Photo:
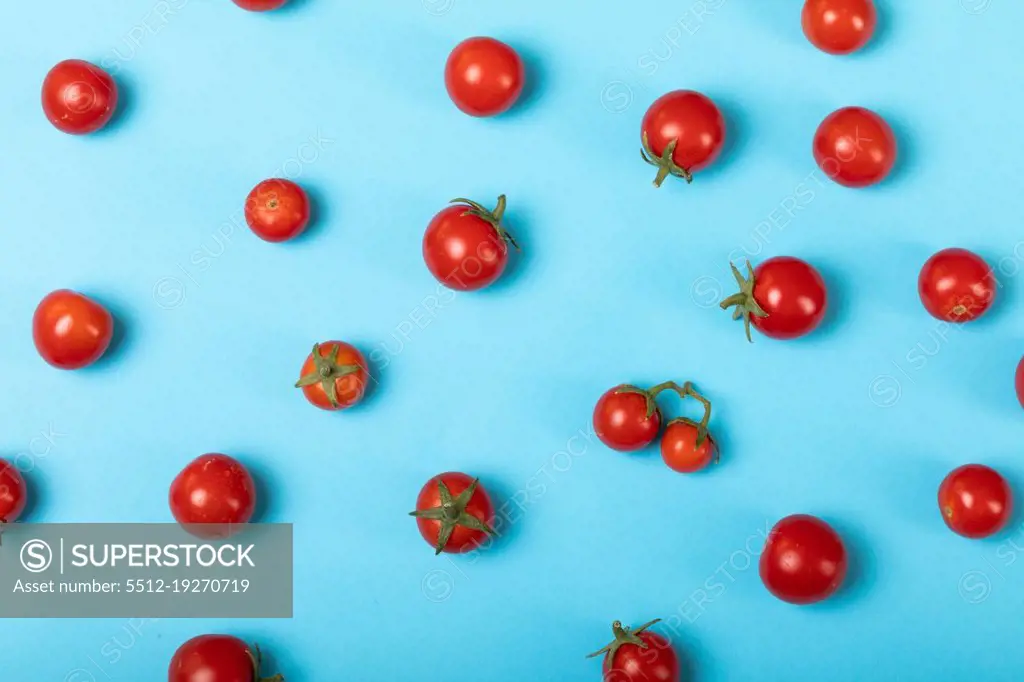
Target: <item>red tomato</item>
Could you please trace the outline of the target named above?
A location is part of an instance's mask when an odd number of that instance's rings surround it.
[[[241,640],[232,636],[211,634],[198,636],[189,640],[178,648],[171,660],[168,675],[168,682],[284,682],[284,678],[279,674],[268,678],[261,677],[259,670],[262,660],[258,646],[250,647]]]
[[[946,476],[939,488],[938,500],[943,519],[948,527],[959,535],[969,538],[982,538],[990,536],[1002,530],[1008,522],[1012,513],[1012,493],[1006,480],[995,470],[983,465],[970,464],[959,467]]]
[[[607,447],[623,452],[635,451],[647,447],[657,436],[661,428],[662,415],[654,400],[660,391],[670,387],[667,382],[648,391],[631,385],[620,385],[605,392],[597,402],[593,415],[593,426],[598,437]]]
[[[240,526],[249,522],[255,509],[256,493],[254,481],[246,468],[233,458],[222,454],[205,454],[190,462],[175,478],[170,486],[169,501],[173,516],[187,531],[199,537],[211,539],[226,538],[238,531]]]
[[[112,77],[99,67],[83,60],[65,60],[53,67],[45,77],[42,89],[42,107],[47,118],[57,129],[70,134],[84,134],[94,132],[104,127],[112,118],[118,102],[118,90]]]
[[[705,434],[701,437],[699,425],[684,419],[677,419],[668,424],[662,437],[660,447],[662,457],[668,467],[680,473],[693,473],[703,469],[713,462],[717,462],[718,456],[717,448],[711,437]],[[700,438],[700,445],[696,445]]]
[[[447,472],[434,477],[421,489],[416,502],[416,510],[409,514],[417,518],[417,526],[423,538],[435,549],[435,553],[464,553],[479,547],[494,531],[492,527],[494,516],[493,504],[486,491],[478,485],[478,481],[463,473]]]
[[[26,506],[28,496],[26,482],[16,467],[5,459],[0,459],[0,524],[11,523],[16,521]]]
[[[884,119],[870,110],[859,107],[845,107],[830,114],[818,127],[813,142],[813,155],[820,168],[833,180],[843,186],[859,188],[879,183],[891,172],[897,157],[897,142],[891,129]]]
[[[1020,403],[1024,408],[1024,359],[1023,357],[1018,366],[1015,377],[1015,382],[1016,392]]]
[[[795,604],[808,604],[820,601],[832,595],[841,586],[848,568],[847,553],[840,536],[824,521],[810,515],[794,515],[783,518],[775,525],[770,532],[760,559],[759,570],[761,579],[769,591],[780,600]]]
[[[508,261],[508,245],[518,248],[516,242],[501,224],[506,206],[506,197],[500,195],[494,212],[469,199],[454,199],[451,206],[438,213],[429,224],[425,233],[422,246],[424,259],[429,270],[438,281],[451,289],[464,291],[481,289],[495,282],[504,271]]]
[[[310,203],[304,190],[294,182],[284,179],[269,179],[259,183],[248,195],[245,206],[245,217],[248,225],[257,236],[269,242],[282,242],[296,237],[306,229],[310,218]]]
[[[236,5],[244,9],[251,11],[260,12],[274,10],[284,6],[288,0],[233,0]]]
[[[692,182],[692,174],[704,169],[713,163],[723,148],[726,133],[724,117],[713,101],[701,93],[688,90],[677,90],[666,94],[656,100],[646,112],[641,127],[642,159],[659,169],[653,184],[658,188],[669,175],[683,178],[688,183]]]
[[[449,96],[459,109],[469,115],[480,117],[493,116],[507,111],[517,101],[524,87],[525,78],[523,62],[515,50],[506,44],[492,38],[474,37],[464,41],[455,47],[448,58],[445,68],[445,83]]]
[[[951,248],[940,251],[931,257],[922,268],[918,281],[918,289],[921,300],[928,312],[937,319],[958,323],[975,320],[989,310],[995,299],[997,281],[991,269],[981,257],[965,249]]]
[[[876,26],[877,16],[873,0],[806,0],[802,13],[802,25],[804,33],[810,42],[822,51],[835,55],[848,54],[859,50],[871,39]]]
[[[751,324],[766,336],[776,339],[792,339],[806,335],[819,326],[825,314],[827,306],[827,290],[822,277],[810,264],[793,257],[774,257],[763,262],[754,270],[747,261],[748,278],[744,278],[734,264],[732,270],[741,291],[721,301],[723,310],[736,305],[732,318],[744,320],[747,339],[751,340],[750,328]]]
[[[681,669],[678,657],[669,640],[661,635],[647,630],[651,626],[658,623],[661,619],[655,619],[633,630],[627,627],[623,627],[620,621],[613,621],[612,626],[615,641],[587,657],[603,656],[603,678],[605,682],[679,682]]]
[[[341,341],[329,341],[319,344],[315,344],[312,351],[303,364],[300,377],[294,387],[301,388],[306,398],[311,404],[328,411],[342,410],[350,407],[361,401],[365,394],[369,378],[368,366],[362,353],[352,345]]]
[[[62,369],[78,369],[96,362],[108,350],[113,334],[113,317],[102,305],[81,294],[68,290],[57,290],[44,297],[37,307],[33,319],[33,339],[37,350],[43,359],[52,366]]]

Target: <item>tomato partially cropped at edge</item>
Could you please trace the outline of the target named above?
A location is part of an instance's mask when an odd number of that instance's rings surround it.
[[[342,341],[330,341],[314,345],[312,352],[308,355],[300,371],[300,377],[295,386],[301,389],[306,398],[311,404],[324,410],[333,411],[342,410],[353,406],[363,399],[368,385],[369,375],[368,365],[362,353],[352,345]]]
[[[814,603],[827,598],[837,591],[845,578],[848,567],[847,553],[841,538],[831,526],[816,517],[801,514],[784,517],[771,530],[760,558],[759,571],[763,583],[774,596],[786,602],[800,605]]]
[[[669,175],[682,178],[688,183],[692,182],[693,174],[710,166],[718,157],[724,145],[726,134],[726,125],[721,111],[711,99],[701,93],[689,90],[678,90],[667,93],[656,100],[645,113],[641,127],[642,156],[647,163],[659,169],[653,184],[658,188]]]
[[[211,453],[202,455],[189,463],[175,478],[170,486],[169,502],[172,513],[176,521],[192,534],[204,538],[226,538],[238,531],[240,526],[249,522],[255,510],[257,494],[252,476],[242,464],[233,458],[223,454]]]
[[[474,37],[463,41],[455,47],[449,56],[445,68],[445,85],[451,99],[462,112],[477,117],[495,116],[510,109],[521,95],[525,81],[525,71],[523,61],[515,50],[507,44],[489,37]]]
[[[877,23],[877,14],[873,0],[806,0],[802,12],[802,28],[807,38],[815,47],[829,54],[842,55],[854,52],[862,48],[870,41]]]
[[[726,298],[720,305],[724,310],[735,305],[734,319],[743,319],[748,340],[751,326],[770,338],[785,340],[804,336],[817,328],[823,319],[827,309],[827,289],[823,279],[816,269],[804,261],[794,257],[781,256],[771,258],[760,263],[755,270],[747,263],[747,278],[743,277],[733,264],[732,271],[740,287],[740,292]]]
[[[661,620],[657,618],[634,629],[622,626],[621,621],[615,621],[611,624],[615,640],[600,650],[588,655],[588,658],[603,656],[603,678],[605,682],[679,682],[681,671],[680,661],[670,641],[665,637],[647,629]]]
[[[262,657],[258,646],[251,647],[238,638],[230,635],[208,634],[192,638],[180,646],[172,657],[168,671],[168,682],[285,682],[281,674],[270,677],[262,677],[260,671]]]
[[[236,5],[242,8],[250,11],[259,12],[274,10],[282,7],[286,4],[288,0],[233,0]]]
[[[950,248],[938,252],[928,259],[920,271],[918,282],[918,292],[924,306],[931,315],[941,320],[957,323],[972,321],[980,317],[989,310],[994,302],[998,284],[992,270],[983,258],[965,249]]]
[[[829,114],[819,126],[813,139],[813,156],[824,173],[838,184],[853,188],[861,188],[879,183],[889,175],[897,159],[897,143],[894,133],[886,121],[876,113],[861,107],[846,107]]]
[[[493,533],[494,511],[493,504],[486,490],[473,478],[461,472],[445,472],[434,477],[424,485],[417,498],[415,510],[411,513],[416,519],[418,528],[425,541],[435,548],[435,553],[464,553],[480,547]]]
[[[496,282],[505,270],[509,259],[509,246],[518,248],[514,239],[501,224],[507,204],[505,195],[500,195],[495,210],[489,210],[477,202],[467,199],[454,199],[450,206],[437,213],[429,224],[423,237],[422,250],[424,261],[432,275],[441,283],[453,290],[466,291],[479,290]]]
[[[260,238],[269,242],[281,242],[289,240],[301,234],[306,228],[310,219],[310,203],[306,192],[297,184],[287,179],[273,178],[261,182],[252,189],[246,200],[244,212],[248,226]]]
[[[0,458],[0,524],[11,523],[18,519],[24,510],[27,503],[28,496],[26,483],[19,470],[12,463]]]
[[[76,135],[91,133],[103,128],[113,117],[118,103],[118,89],[111,75],[98,66],[82,60],[73,59],[63,61],[54,66],[45,77],[42,88],[42,107],[49,122],[63,132]]]
[[[1022,358],[1018,365],[1015,376],[1015,386],[1018,399],[1022,407],[1024,407],[1024,358]]]
[[[969,538],[982,538],[990,536],[1002,530],[1009,521],[1013,507],[1012,492],[1005,478],[992,468],[978,464],[968,464],[953,470],[941,483],[938,494],[938,502],[943,519],[948,527],[959,535]]]
[[[107,351],[113,336],[113,319],[108,310],[94,300],[74,291],[63,289],[49,293],[38,305],[33,317],[33,339],[37,350],[43,359],[52,366],[67,370],[83,368],[97,361]]]

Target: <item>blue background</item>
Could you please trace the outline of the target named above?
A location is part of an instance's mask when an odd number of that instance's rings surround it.
[[[295,619],[276,621],[8,621],[1,623],[4,668],[20,679],[42,682],[161,679],[175,647],[193,635],[220,630],[260,642],[290,682],[414,680],[431,673],[483,681],[600,679],[599,664],[582,657],[607,642],[613,618],[635,624],[660,616],[695,680],[853,680],[1016,679],[1024,571],[1021,523],[990,541],[965,541],[946,530],[934,492],[948,469],[971,460],[992,464],[1021,486],[1021,414],[1011,383],[1022,350],[1023,197],[1020,191],[1020,4],[996,1],[882,2],[878,39],[863,54],[839,59],[814,50],[801,35],[797,0],[703,0],[589,4],[491,0],[294,1],[287,11],[256,16],[224,0],[50,1],[8,6],[0,65],[4,86],[2,275],[3,455],[18,460],[38,497],[30,521],[169,521],[166,488],[187,460],[217,450],[243,459],[261,480],[265,521],[295,522]],[[618,382],[655,382],[693,379],[712,399],[723,462],[710,473],[688,477],[669,472],[654,449],[634,456],[612,453],[594,439],[589,421],[596,397]],[[733,289],[727,261],[781,254],[806,257],[826,275],[832,301],[825,327],[804,341],[746,343],[740,326],[714,304]],[[420,239],[430,217],[456,195],[491,204],[500,192],[509,196],[508,224],[525,254],[492,291],[454,295],[438,288],[421,262]],[[779,517],[797,511],[822,515],[844,533],[855,561],[848,588],[827,604],[797,609],[768,596],[755,564],[766,531]],[[681,86],[705,91],[726,111],[731,141],[720,162],[693,182],[652,189],[653,170],[638,159],[640,116],[658,95]],[[479,475],[500,506],[502,537],[487,552],[435,559],[407,515],[424,480],[452,468]],[[809,154],[814,127],[833,109],[849,103],[873,108],[892,122],[902,159],[884,186],[855,192],[827,182]],[[530,64],[530,89],[514,113],[489,121],[462,116],[445,96],[441,69],[452,45],[480,33],[514,44]],[[116,312],[121,339],[100,366],[73,374],[50,369],[34,352],[28,327],[39,298],[60,286],[91,294]],[[931,252],[955,244],[986,255],[1000,279],[999,304],[985,320],[954,330],[928,317],[915,295],[918,269]],[[123,109],[110,129],[85,139],[59,134],[44,119],[38,101],[41,78],[54,63],[73,56],[111,69],[123,89]],[[314,340],[354,341],[373,357],[376,388],[364,407],[338,415],[314,410],[291,385]],[[318,202],[316,228],[294,244],[270,245],[254,238],[239,220],[245,195],[258,180],[283,173],[306,186]]]

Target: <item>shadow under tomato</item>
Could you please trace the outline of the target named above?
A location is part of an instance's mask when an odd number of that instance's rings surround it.
[[[479,476],[481,486],[488,492],[495,510],[495,517],[493,525],[496,534],[492,539],[482,544],[477,551],[482,554],[494,551],[499,551],[520,536],[525,517],[529,514],[529,506],[523,508],[516,497],[517,493],[521,497],[523,490],[513,490],[501,483],[500,477],[471,471],[471,475]]]
[[[366,361],[366,368],[368,375],[367,385],[362,400],[358,403],[341,411],[345,413],[359,413],[371,406],[380,396],[383,386],[384,368],[388,365],[372,351],[380,347],[379,343],[372,343],[362,338],[348,341],[360,351]]]
[[[722,114],[725,121],[725,136],[722,149],[717,159],[705,169],[693,174],[693,182],[688,188],[692,189],[698,186],[702,182],[709,182],[716,179],[720,175],[728,171],[744,157],[744,151],[747,144],[747,132],[749,128],[747,119],[749,107],[744,107],[729,97],[725,97],[713,92],[706,92],[705,94],[715,102]],[[687,188],[686,181],[680,181],[674,184],[680,184]]]
[[[844,582],[835,594],[821,602],[803,607],[821,610],[836,610],[848,608],[849,604],[861,598],[870,591],[875,581],[875,567],[871,550],[872,544],[861,527],[844,521],[837,521],[826,516],[824,520],[832,526],[842,539],[847,552],[848,568]]]
[[[498,37],[498,39],[511,45],[521,57],[524,67],[524,86],[519,98],[509,110],[492,118],[498,122],[516,120],[523,116],[529,115],[538,102],[542,100],[547,90],[549,75],[547,68],[548,61],[544,56],[548,51],[514,38],[506,38]]]
[[[281,490],[283,486],[273,485],[273,475],[262,463],[263,459],[254,459],[244,454],[240,456],[232,455],[242,463],[253,477],[256,494],[256,504],[250,523],[269,523],[273,517],[271,501],[271,490]]]
[[[459,292],[459,295],[481,295],[500,294],[516,287],[522,279],[528,275],[531,263],[534,259],[535,247],[532,243],[529,227],[533,222],[531,218],[532,214],[530,208],[512,203],[513,199],[509,198],[508,220],[502,220],[502,226],[506,228],[519,246],[519,250],[509,246],[509,260],[505,270],[499,279],[486,288],[473,292]]]
[[[34,517],[41,509],[45,508],[44,503],[46,499],[47,492],[42,481],[46,477],[35,477],[31,471],[21,471],[22,476],[25,481],[27,494],[26,505],[24,509],[17,520],[20,522],[34,522]],[[16,467],[19,463],[13,460],[10,460]]]
[[[286,16],[297,13],[305,9],[310,5],[312,5],[314,0],[289,0],[284,6],[274,11],[262,13],[268,15],[271,19],[275,16]]]
[[[315,239],[324,228],[325,224],[331,219],[331,205],[327,202],[325,193],[318,187],[299,183],[308,197],[310,213],[309,221],[306,229],[300,234],[285,244],[300,244]]]
[[[83,292],[86,296],[90,297],[109,311],[113,319],[113,328],[111,341],[105,353],[94,363],[78,371],[83,372],[94,372],[103,371],[113,363],[120,362],[124,354],[128,352],[132,342],[132,332],[134,320],[127,312],[128,308],[120,300],[104,295],[93,295],[87,292]]]
[[[119,69],[110,72],[116,84],[118,102],[110,121],[102,128],[88,136],[99,138],[117,134],[131,119],[137,104],[137,90],[134,80],[123,71]]]

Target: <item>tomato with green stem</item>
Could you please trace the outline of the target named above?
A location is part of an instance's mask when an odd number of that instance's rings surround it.
[[[263,677],[260,671],[262,663],[262,653],[257,645],[250,646],[237,637],[219,634],[208,634],[195,637],[182,644],[173,655],[168,670],[168,682],[284,682],[284,677],[279,674],[269,677]]]
[[[657,99],[644,115],[641,127],[641,158],[658,169],[653,185],[659,188],[668,176],[683,178],[689,185],[693,179],[693,174],[710,166],[719,156],[724,146],[726,134],[725,120],[717,105],[709,98],[701,93],[689,90],[677,90],[666,94]]]
[[[751,325],[767,337],[777,339],[792,339],[808,334],[818,327],[824,317],[827,306],[827,290],[823,279],[816,269],[804,261],[791,257],[774,257],[763,262],[754,270],[748,260],[746,266],[748,275],[745,279],[734,263],[729,265],[741,291],[724,299],[720,305],[723,310],[734,306],[733,319],[743,319],[747,340],[752,341],[750,329]]]
[[[629,384],[619,385],[605,392],[598,401],[595,407],[592,420],[595,431],[600,440],[608,447],[621,452],[635,451],[647,447],[657,436],[662,426],[662,414],[656,402],[657,395],[666,390],[672,390],[681,394],[682,389],[674,381],[666,381],[649,389],[645,389]]]
[[[713,462],[718,462],[718,451],[715,443],[708,433],[708,425],[711,414],[711,402],[693,388],[692,383],[688,382],[683,386],[683,395],[691,397],[699,401],[704,408],[704,415],[699,423],[685,417],[674,419],[667,424],[660,443],[660,449],[663,460],[669,468],[681,473],[693,473],[703,469]]]
[[[603,657],[603,679],[607,682],[676,682],[680,680],[681,668],[678,656],[667,638],[648,629],[661,621],[657,618],[634,629],[623,626],[620,621],[613,621],[612,626],[614,640],[603,648],[587,656],[587,658]]]
[[[507,202],[505,195],[500,195],[493,211],[472,200],[461,198],[450,201],[452,205],[436,214],[426,229],[422,245],[423,258],[430,272],[439,282],[452,289],[462,291],[479,290],[495,282],[505,270],[509,259],[509,246],[520,250],[515,240],[502,224]]]
[[[350,344],[342,341],[328,341],[316,344],[301,368],[300,377],[294,386],[301,389],[309,402],[320,409],[331,411],[343,410],[356,404],[363,399],[368,385],[369,377],[366,360],[360,351]]]
[[[938,494],[938,500],[943,519],[947,526],[956,533],[967,538],[984,538],[996,534],[1004,528],[1011,517],[1013,506],[1012,492],[1005,478],[995,470],[982,464],[969,464],[953,469],[941,483]]]
[[[494,512],[493,504],[486,490],[480,486],[478,480],[460,472],[448,472],[437,475],[425,484],[418,496],[415,510],[409,514],[416,518],[418,528],[425,541],[435,548],[435,554],[445,553],[464,553],[480,547],[489,537],[495,535],[493,528]]]

